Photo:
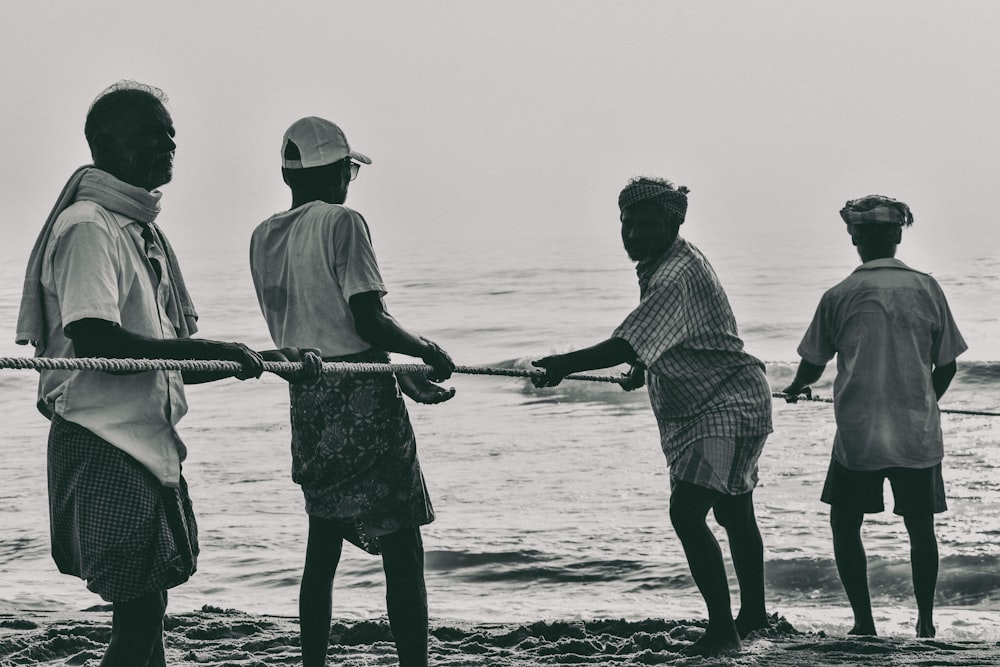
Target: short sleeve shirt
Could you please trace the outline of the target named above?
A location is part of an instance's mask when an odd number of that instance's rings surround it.
[[[804,361],[821,367],[837,356],[837,376],[833,387],[837,428],[832,458],[848,469],[864,471],[893,467],[924,468],[936,465],[943,459],[943,443],[938,405],[932,382],[932,368],[953,362],[967,347],[955,323],[942,290],[932,276],[916,271],[895,258],[868,261],[824,294],[797,351]]]
[[[169,273],[161,263],[162,278],[158,277],[152,261],[165,261],[162,250],[148,245],[142,237],[142,224],[83,200],[65,209],[55,223],[43,259],[42,282],[48,332],[45,357],[75,357],[74,346],[63,330],[75,321],[92,318],[112,322],[133,333],[157,340],[177,337],[164,308],[169,294]],[[177,486],[186,450],[174,427],[187,410],[181,373],[176,371],[153,371],[119,375],[93,371],[42,370],[39,387],[39,402],[47,411],[82,426],[133,457],[148,469],[165,485]]]
[[[371,346],[357,334],[349,300],[354,295],[367,292],[387,293],[372,246],[368,227],[361,214],[347,207],[316,201],[271,217],[259,225],[252,234],[250,249],[251,272],[259,303],[274,343],[279,347],[317,347],[324,356],[342,356],[368,350]]]
[[[738,334],[736,321],[721,283],[705,256],[694,246],[679,236],[662,258],[637,266],[640,285],[640,303],[611,335],[629,343],[647,369],[647,385],[652,406],[660,430],[661,444],[670,464],[692,443],[712,437],[745,438],[769,434],[771,430],[771,397],[762,362],[746,352]]]

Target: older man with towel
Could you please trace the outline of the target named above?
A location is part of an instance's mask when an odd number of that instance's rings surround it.
[[[171,247],[155,221],[161,208],[159,187],[171,181],[175,146],[173,124],[160,89],[126,80],[107,88],[91,105],[84,130],[95,165],[78,169],[67,183],[41,231],[29,259],[17,327],[17,343],[35,345],[36,356],[195,359],[238,361],[240,380],[261,375],[263,357],[241,344],[189,339],[196,330],[196,314]],[[169,588],[182,584],[195,572],[198,552],[197,529],[181,467],[187,451],[174,427],[187,410],[182,384],[228,377],[233,373],[154,371],[115,374],[93,371],[46,370],[40,373],[38,408],[51,422],[48,444],[49,503],[52,555],[60,571],[86,580],[88,588],[113,604],[112,630],[102,667],[163,666],[162,622]]]

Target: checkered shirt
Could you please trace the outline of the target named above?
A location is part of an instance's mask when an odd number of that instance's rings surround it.
[[[710,264],[699,250],[679,236],[663,257],[637,265],[641,294],[640,304],[611,335],[630,344],[647,368],[647,383],[651,404],[659,426],[662,447],[670,465],[694,442],[709,438],[747,438],[771,433],[771,397],[762,362],[744,351],[731,308],[722,286]]]

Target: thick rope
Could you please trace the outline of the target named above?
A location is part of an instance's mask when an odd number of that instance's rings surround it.
[[[159,370],[212,372],[239,372],[243,367],[237,362],[213,360],[127,359],[117,358],[94,358],[0,357],[0,369],[45,370],[82,370],[112,372],[135,372]],[[422,364],[392,364],[337,362],[324,362],[323,373],[356,374],[381,374],[399,372],[429,372],[433,370],[430,366]],[[540,370],[516,369],[469,366],[457,366],[454,372],[464,374],[521,377],[540,377],[545,373]],[[273,362],[265,361],[263,370],[274,373],[292,373],[303,369],[303,362]],[[565,379],[599,382],[621,383],[622,376],[571,374]]]
[[[112,372],[135,372],[159,370],[238,373],[243,367],[237,362],[213,360],[128,359],[112,358],[90,358],[0,357],[0,369],[39,370],[82,370]],[[374,374],[418,372],[430,372],[432,367],[422,364],[395,364],[332,362],[324,362],[323,373],[356,374]],[[454,372],[460,374],[517,377],[541,377],[545,371],[524,369],[471,366],[456,366]],[[264,362],[264,370],[273,373],[292,373],[303,370],[303,362]],[[621,384],[625,378],[621,376],[582,374],[570,374],[564,379],[573,380]],[[941,413],[977,416],[1000,417],[1000,413],[994,412],[953,409],[940,409]],[[814,402],[833,403],[833,399],[818,396],[800,395],[796,402]],[[773,398],[787,398],[785,393],[772,393]]]

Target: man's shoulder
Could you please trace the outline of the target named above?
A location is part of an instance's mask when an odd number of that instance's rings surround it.
[[[276,214],[270,217],[258,226],[258,230],[270,226],[291,226],[302,223],[337,224],[342,224],[346,222],[364,222],[364,217],[357,211],[342,204],[332,204],[316,201],[285,212]]]
[[[83,224],[95,224],[109,232],[113,231],[116,225],[114,215],[95,202],[82,200],[75,202],[63,210],[56,219],[52,232],[53,236],[60,236],[76,226]]]
[[[662,261],[654,271],[651,282],[674,282],[684,279],[692,279],[710,271],[711,267],[707,259],[701,251],[695,246],[681,237],[677,237],[676,241],[664,257]]]

